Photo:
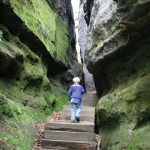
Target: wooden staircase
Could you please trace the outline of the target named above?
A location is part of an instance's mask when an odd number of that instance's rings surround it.
[[[95,122],[94,124],[95,118],[95,105],[97,101],[97,97],[96,92],[89,92],[83,95],[82,104],[82,109],[80,119],[80,123],[71,123],[70,120],[70,105],[66,105],[63,107],[62,114],[62,120],[58,120],[54,122],[46,123],[46,127],[44,135],[44,139],[41,142],[41,146],[42,146],[41,150],[96,150],[96,147],[97,143],[95,139],[96,136],[94,132]]]

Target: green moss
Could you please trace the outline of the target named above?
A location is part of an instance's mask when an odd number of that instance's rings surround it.
[[[110,121],[103,125],[100,133],[102,136],[103,137],[102,142],[102,149],[113,150],[126,149],[128,150],[139,149],[143,150],[148,149],[150,148],[149,139],[150,138],[149,131],[150,128],[149,123],[146,123],[139,127],[135,128],[135,123],[131,122],[121,122],[120,124],[118,123],[112,122],[109,120]]]
[[[6,102],[7,104],[7,100],[5,96],[6,95],[4,95],[0,93],[0,120],[1,118],[2,120],[3,114],[7,113],[6,114],[8,113]]]
[[[145,150],[150,148],[150,142],[149,144],[150,134],[149,135],[150,127],[150,123],[146,123],[148,124],[143,125],[134,131],[132,137],[131,142],[130,140],[128,147],[127,145],[127,150],[138,149]]]
[[[124,5],[128,10],[132,10],[130,9],[134,7],[132,6],[139,0],[125,0],[127,1],[122,0],[118,0],[118,4],[120,5]]]
[[[24,65],[24,71],[22,73],[22,78],[24,76],[25,78],[25,76],[29,78],[30,76],[31,79],[35,79],[35,80],[39,78],[41,78],[41,80],[44,74],[43,70],[42,69],[42,68],[39,63],[34,65],[29,62],[26,62]]]
[[[52,79],[48,79],[47,74],[47,68],[40,57],[33,52],[24,44],[20,41],[18,37],[12,36],[6,28],[0,25],[0,30],[4,31],[7,35],[8,41],[4,40],[2,44],[6,47],[10,57],[4,54],[5,61],[9,58],[13,61],[17,62],[20,66],[20,73],[13,71],[18,75],[13,77],[7,78],[0,77],[0,139],[6,141],[1,144],[0,140],[0,149],[4,148],[9,149],[24,150],[31,149],[35,136],[35,130],[33,127],[33,125],[40,121],[45,122],[46,116],[51,114],[54,111],[59,111],[62,109],[63,105],[67,103],[66,87]],[[64,25],[56,14],[51,10],[46,1],[37,0],[29,1],[25,1],[11,0],[10,2],[16,14],[22,19],[25,24],[44,44],[47,49],[54,58],[65,65],[67,65],[67,58],[68,60],[67,52],[69,45],[68,32]],[[3,70],[7,67],[7,62],[6,61],[2,63],[5,64]],[[5,75],[9,74],[9,70]]]
[[[12,57],[10,58],[16,61],[17,56],[22,56],[20,64],[22,65],[22,69],[17,77],[17,78],[12,77],[8,78],[0,78],[0,135],[0,139],[3,139],[5,142],[0,141],[0,149],[4,148],[9,149],[23,150],[30,149],[35,137],[35,131],[33,127],[34,124],[40,121],[45,121],[47,115],[49,115],[54,111],[60,111],[63,105],[67,103],[66,91],[66,87],[65,87],[60,83],[52,79],[49,80],[47,77],[47,69],[40,57],[35,54],[25,45],[21,42],[18,38],[11,35],[7,32],[9,36],[9,42],[4,40],[4,44],[6,47],[8,52]],[[5,54],[4,57],[8,57]],[[6,67],[6,62],[4,62],[4,63]]]
[[[7,149],[13,149],[22,150],[31,149],[31,145],[32,146],[35,133],[35,129],[33,128],[33,124],[34,124],[40,120],[45,120],[46,116],[42,111],[38,110],[31,109],[30,107],[25,107],[21,104],[15,102],[5,97],[6,101],[5,106],[6,104],[5,111],[2,113],[6,114],[3,116],[3,124],[1,124],[2,128],[0,130],[1,133],[0,138],[2,138],[6,143],[5,147],[7,147]],[[1,145],[0,148],[2,148]],[[3,106],[2,108],[4,108]]]
[[[1,84],[0,85],[0,89],[7,97],[11,99],[13,96],[13,98],[16,102],[36,108],[39,107],[42,109],[48,109],[52,106],[50,106],[51,102],[48,102],[50,93],[52,93],[53,89],[51,91],[51,85],[52,85],[47,77],[47,69],[40,57],[39,57],[35,54],[25,45],[21,42],[20,42],[19,38],[13,36],[7,31],[8,30],[3,28],[4,31],[8,33],[10,41],[4,41],[4,43],[13,59],[16,60],[17,55],[18,56],[22,56],[22,69],[19,75],[18,76],[18,81],[10,79],[6,79],[0,80]],[[60,91],[62,87],[63,90],[65,88],[59,85],[55,85],[61,87],[60,89],[59,87]]]
[[[24,1],[11,0],[10,2],[16,14],[23,20],[26,25],[43,43],[54,59],[56,59],[56,61],[60,61],[66,65],[67,63],[67,52],[69,45],[68,32],[66,28],[59,18],[58,17],[51,9],[45,0],[41,1],[42,0],[36,0],[28,1],[22,2]]]
[[[109,122],[110,124],[105,126],[106,127],[101,128],[104,130],[101,130],[101,134],[103,138],[102,141],[103,149],[112,150],[117,150],[121,149],[122,145],[125,143],[126,137],[127,139],[134,126],[133,124],[124,123],[120,125],[119,124],[115,124],[115,122]],[[109,125],[111,124],[111,126]]]
[[[104,41],[105,40],[100,39],[102,40],[98,40],[95,42],[96,46],[97,47],[101,47],[103,45]]]
[[[67,103],[66,91],[64,87],[58,82],[54,80],[52,80],[53,85],[51,91],[50,91],[46,93],[47,99],[44,99],[44,91],[42,96],[40,91],[34,91],[32,86],[31,90],[30,88],[31,93],[30,93],[27,106],[23,106],[24,102],[22,101],[25,95],[26,95],[26,99],[29,95],[23,92],[22,93],[21,95],[19,91],[16,96],[16,93],[13,91],[9,89],[13,87],[13,83],[12,81],[9,88],[8,84],[7,83],[8,90],[12,92],[10,97],[14,99],[13,100],[5,96],[10,94],[6,93],[1,90],[0,92],[3,92],[3,94],[0,93],[0,117],[3,121],[3,124],[0,124],[2,127],[0,130],[1,133],[0,138],[4,140],[6,145],[2,146],[8,149],[13,149],[22,150],[31,149],[31,147],[34,141],[35,134],[35,130],[33,127],[34,124],[40,121],[44,121],[45,123],[46,116],[50,114],[54,111],[59,111],[62,109],[63,105]],[[35,93],[39,92],[41,97],[38,97],[34,98],[32,92],[36,92]],[[15,87],[16,91],[19,90],[19,87]],[[1,144],[0,149],[2,148]]]
[[[101,128],[101,133],[103,136],[103,141],[104,139],[103,145],[105,149],[115,149],[113,150],[121,149],[121,147],[126,147],[126,149],[143,149],[149,149],[149,144],[147,140],[149,137],[149,124],[148,124],[150,112],[150,105],[149,101],[150,97],[149,90],[150,92],[150,61],[149,57],[150,52],[149,50],[150,46],[147,39],[144,45],[138,46],[137,52],[136,54],[131,52],[134,48],[130,49],[130,53],[126,56],[124,55],[119,57],[114,60],[110,61],[110,63],[107,62],[107,66],[105,70],[107,75],[107,82],[109,79],[109,84],[111,88],[99,101],[96,108],[96,122]],[[140,130],[145,130],[144,133],[146,133],[145,137],[140,134]],[[115,127],[111,129],[110,125]],[[130,136],[128,135],[131,131],[132,133]],[[140,143],[140,137],[143,138]]]
[[[68,32],[66,28],[63,23],[62,23],[58,17],[56,19],[56,40],[55,38],[56,42],[55,40],[56,45],[55,43],[56,47],[56,54],[57,60],[63,60],[63,63],[66,64],[67,60],[67,51],[69,47],[69,40],[67,34],[68,36]]]
[[[38,56],[33,52],[29,49],[29,47],[22,43],[18,37],[16,36],[11,35],[11,34],[6,27],[0,24],[0,29],[2,29],[5,34],[7,34],[8,41],[6,40],[3,41],[3,43],[14,57],[21,56],[24,58],[22,59],[30,59],[30,61],[34,62],[38,62],[39,60]]]
[[[110,93],[103,97],[101,99],[98,103],[96,108],[98,113],[101,111],[100,114],[101,121],[105,121],[106,118],[114,118],[118,119],[122,118],[123,119],[124,117],[129,119],[130,117],[130,120],[138,119],[141,117],[143,117],[144,112],[150,113],[148,110],[148,109],[150,106],[148,102],[150,98],[149,92],[150,90],[150,77],[149,75],[136,80],[134,80],[136,81],[129,86],[127,84],[125,89],[125,87],[119,91],[119,87],[112,93]]]

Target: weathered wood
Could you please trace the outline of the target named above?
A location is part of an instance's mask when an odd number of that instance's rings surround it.
[[[87,106],[82,105],[82,111],[95,111],[95,107]],[[70,105],[65,105],[63,108],[63,110],[70,110]]]
[[[91,116],[95,115],[95,110],[82,110],[81,108],[81,113],[79,114],[84,116],[87,115],[87,114]],[[71,111],[70,108],[68,109],[64,109],[62,110],[62,114],[70,114]]]
[[[98,99],[97,95],[95,93],[93,94],[87,94],[83,95],[82,101],[82,105],[86,106],[90,106],[95,107],[96,103],[97,103]]]
[[[95,115],[94,117],[95,114],[93,112],[93,116],[92,116],[88,114],[84,115],[80,115],[80,119],[81,121],[85,121],[94,122],[95,120]],[[70,113],[66,114],[62,114],[61,117],[62,119],[66,120],[70,120]]]
[[[56,130],[65,131],[69,131],[84,132],[94,132],[94,123],[92,122],[85,122],[81,121],[80,123],[70,123],[70,119],[68,122],[65,120],[61,120],[57,122],[54,122],[46,123],[46,125],[45,129],[48,130]]]
[[[64,131],[60,131],[46,130],[44,136],[45,139],[58,140],[74,141],[92,141],[94,140],[96,135],[94,134],[96,133],[86,132],[72,132]]]
[[[95,150],[96,145],[97,143],[93,141],[94,142],[90,141],[92,142],[86,141],[67,141],[55,140],[43,139],[41,142],[41,143],[43,146],[43,148],[49,149],[53,150],[51,149],[60,150]]]

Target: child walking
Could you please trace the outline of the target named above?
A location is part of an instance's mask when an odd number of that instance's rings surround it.
[[[82,85],[78,84],[80,83],[80,78],[78,77],[74,77],[73,80],[74,84],[71,85],[68,91],[68,100],[71,104],[71,121],[72,123],[76,122],[80,122],[80,116],[81,108],[82,96],[85,92],[85,91]]]

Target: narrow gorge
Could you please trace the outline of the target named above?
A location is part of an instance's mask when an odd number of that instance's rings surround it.
[[[81,84],[85,87],[86,91],[91,91],[96,90],[99,100],[96,106],[95,132],[103,137],[100,146],[102,150],[146,150],[150,149],[150,86],[150,0],[80,0],[79,12],[78,39],[76,39],[75,28],[72,5],[70,0],[0,0],[0,150],[31,150],[36,133],[35,124],[46,121],[46,117],[56,111],[61,111],[62,107],[67,103],[67,91],[73,77],[78,76],[82,79]],[[77,60],[76,43],[78,42],[80,46],[82,65]]]

